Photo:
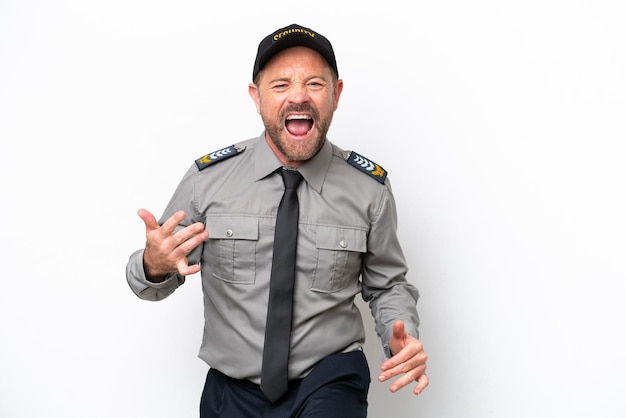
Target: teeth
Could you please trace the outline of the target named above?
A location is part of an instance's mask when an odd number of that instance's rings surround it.
[[[311,119],[308,115],[291,115],[287,117],[287,120],[293,120],[298,119],[300,120]]]

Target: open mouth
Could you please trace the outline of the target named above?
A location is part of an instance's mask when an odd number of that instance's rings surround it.
[[[309,115],[299,114],[295,114],[287,116],[285,123],[285,127],[290,134],[296,136],[302,136],[307,134],[313,127],[313,119]]]

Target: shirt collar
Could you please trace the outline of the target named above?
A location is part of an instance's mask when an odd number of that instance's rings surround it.
[[[301,173],[308,185],[320,193],[332,158],[332,146],[328,140],[325,140],[324,144],[320,151],[312,158],[301,165],[297,170]],[[254,175],[255,181],[261,180],[283,165],[270,148],[265,137],[265,132],[263,132],[256,142],[254,148]]]

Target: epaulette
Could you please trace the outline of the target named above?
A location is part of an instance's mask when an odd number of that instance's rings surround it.
[[[370,160],[352,151],[348,157],[347,162],[361,171],[367,174],[382,184],[384,184],[385,180],[387,176],[387,171],[377,164]]]
[[[196,164],[199,170],[203,170],[205,168],[218,162],[239,154],[245,150],[245,146],[239,146],[231,145],[231,146],[212,152],[203,156],[195,161]]]

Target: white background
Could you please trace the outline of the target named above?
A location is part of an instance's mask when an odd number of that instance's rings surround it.
[[[433,418],[626,417],[624,341],[626,258],[625,140],[626,136],[626,4],[620,0],[584,0],[357,2],[160,1],[0,0],[0,197],[2,280],[0,295],[0,416],[10,418],[195,417],[207,366],[196,357],[201,337],[202,311],[199,280],[195,277],[169,299],[154,304],[136,299],[125,282],[124,271],[128,255],[144,244],[144,228],[135,211],[142,206],[160,214],[183,173],[196,157],[260,133],[263,126],[247,93],[256,48],[263,35],[293,22],[326,34],[334,44],[345,89],[329,135],[335,143],[370,157],[388,170],[397,197],[401,237],[410,266],[409,280],[420,288],[421,337],[429,354],[430,388],[417,398],[407,389],[393,396],[384,384],[372,381],[370,417],[404,416]],[[380,361],[377,343],[370,332],[368,351],[374,379]]]

